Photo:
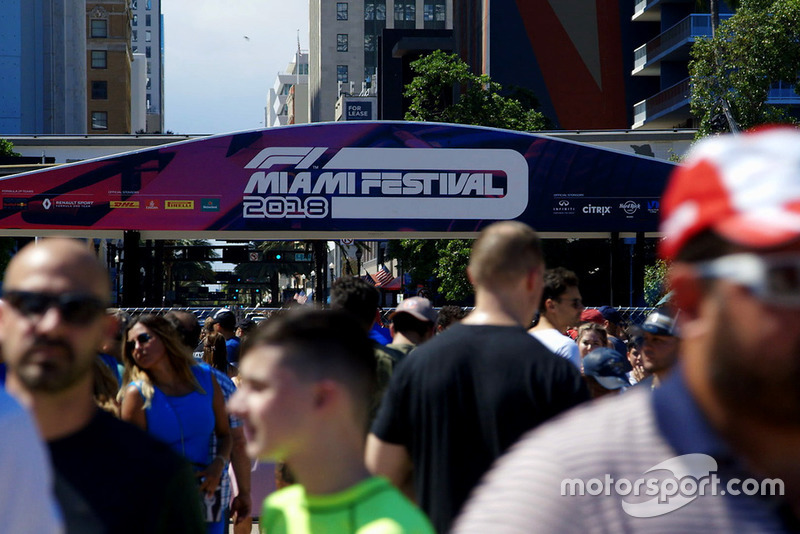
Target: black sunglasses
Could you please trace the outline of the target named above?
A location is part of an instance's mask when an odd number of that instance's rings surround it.
[[[140,346],[147,344],[154,337],[144,331],[136,336],[134,341],[126,341],[126,344],[128,351],[132,351],[135,347],[137,340]]]
[[[26,291],[11,290],[3,292],[3,300],[24,315],[31,317],[44,315],[50,308],[57,308],[63,320],[69,323],[77,324],[90,322],[105,312],[107,306],[106,302],[94,296],[82,294],[54,294]]]

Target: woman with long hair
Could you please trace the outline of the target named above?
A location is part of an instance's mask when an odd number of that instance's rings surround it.
[[[196,364],[188,347],[183,344],[177,331],[167,319],[156,315],[142,315],[130,324],[124,337],[123,360],[125,367],[123,382],[129,385],[121,390],[121,418],[138,426],[157,438],[169,444],[174,450],[188,459],[195,467],[200,485],[200,490],[205,496],[206,519],[210,532],[224,532],[223,514],[224,504],[213,499],[219,493],[219,481],[230,457],[232,441],[222,392],[208,366]],[[212,434],[216,434],[218,442],[218,454],[211,459],[209,446]]]
[[[204,351],[204,361],[211,367],[220,371],[230,377],[230,371],[227,359],[227,351],[225,339],[220,333],[210,333],[203,339]]]

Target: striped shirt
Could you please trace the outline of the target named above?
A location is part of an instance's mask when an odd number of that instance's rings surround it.
[[[204,363],[202,364],[210,369],[218,384],[225,400],[226,405],[235,391],[236,387],[230,378],[224,373]],[[227,464],[223,469],[222,476],[220,481],[221,493],[221,500],[226,509],[230,507],[232,488]],[[240,417],[230,414],[228,415],[230,429],[241,427],[243,423]],[[217,441],[216,434],[212,433],[210,448],[210,454],[213,459],[217,454]]]
[[[725,489],[733,479],[746,480],[752,476],[744,472],[725,444],[713,432],[686,389],[679,369],[660,389],[635,388],[625,394],[580,407],[524,436],[493,468],[473,494],[454,528],[455,533],[490,533],[494,534],[544,532],[611,533],[735,532],[739,534],[754,532],[784,532],[789,529],[781,519],[783,505],[779,497],[733,496]],[[690,472],[699,481],[718,477],[717,492],[706,484],[702,496],[686,481],[686,498],[676,494],[660,504],[653,494],[648,495],[648,483],[667,492],[677,483],[683,483]],[[713,468],[704,478],[697,472],[697,460]],[[659,469],[647,471],[663,462]],[[641,479],[637,494],[633,492]]]

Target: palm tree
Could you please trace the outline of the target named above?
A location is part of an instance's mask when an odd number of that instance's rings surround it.
[[[183,257],[184,252],[180,247],[193,247],[197,246],[210,247],[210,242],[205,240],[169,240],[164,242],[163,268],[164,274],[163,282],[166,295],[173,294],[177,294],[178,287],[197,286],[215,282],[215,277],[210,261],[192,261]],[[213,249],[210,254],[214,257]]]

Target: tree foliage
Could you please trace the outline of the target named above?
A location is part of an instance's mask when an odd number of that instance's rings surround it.
[[[532,109],[526,108],[518,99],[501,96],[502,85],[492,81],[488,75],[476,75],[472,73],[468,64],[464,62],[456,55],[437,50],[411,63],[411,69],[416,74],[411,83],[406,86],[404,96],[412,99],[405,120],[469,124],[523,131],[539,130],[545,128],[546,122],[543,114]],[[457,97],[453,98],[454,88],[457,88]]]
[[[649,307],[655,306],[665,297],[668,292],[667,281],[668,263],[660,259],[655,262],[657,263],[645,267],[644,285],[645,301]]]
[[[404,240],[390,241],[387,248],[387,256],[398,260],[401,266],[412,279],[412,287],[423,286],[442,294],[447,301],[458,302],[463,301],[472,295],[473,291],[466,274],[466,269],[469,259],[472,241],[468,240],[434,240],[406,239]]]
[[[714,38],[700,38],[691,49],[692,59],[689,64],[692,88],[691,111],[700,121],[698,136],[728,130],[724,106],[728,106],[730,114],[741,129],[748,129],[761,124],[794,122],[785,108],[767,104],[768,93],[772,84],[779,82],[789,85],[797,85],[800,68],[800,0],[743,0],[737,12],[729,19],[721,24]]]
[[[12,143],[6,139],[0,138],[0,157],[19,157],[21,154],[14,151],[13,149],[14,147]]]
[[[523,131],[539,130],[549,126],[545,116],[534,109],[538,101],[533,93],[523,88],[512,88],[509,96],[503,96],[501,85],[491,80],[489,76],[472,74],[468,65],[456,55],[437,50],[411,63],[411,68],[416,75],[403,94],[411,100],[405,120],[467,124]],[[439,292],[449,301],[463,301],[473,294],[466,272],[472,242],[468,240],[423,240],[407,239],[388,243],[387,255],[399,260],[402,267],[411,276],[413,286],[423,285]]]

